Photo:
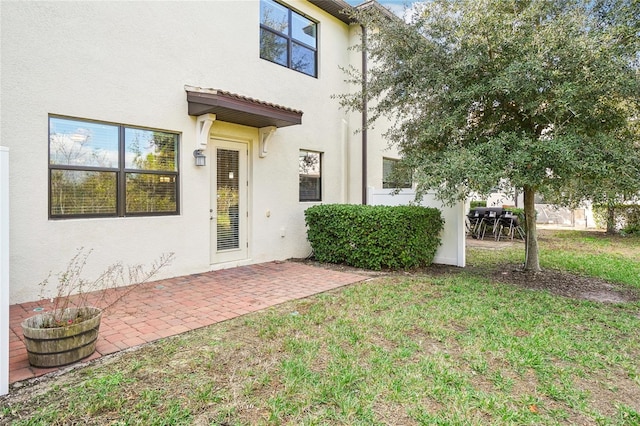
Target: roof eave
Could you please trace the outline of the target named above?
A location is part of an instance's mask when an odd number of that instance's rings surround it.
[[[323,10],[346,24],[350,24],[355,23],[350,14],[349,11],[354,8],[343,0],[307,0],[312,4]]]
[[[188,114],[192,116],[200,116],[206,114],[215,114],[217,120],[259,128],[274,126],[278,128],[301,124],[303,112],[301,111],[220,90],[199,88],[190,86],[184,86],[187,93]]]

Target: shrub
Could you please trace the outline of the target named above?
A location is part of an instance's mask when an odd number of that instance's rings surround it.
[[[594,215],[597,225],[601,227],[606,227],[612,231],[619,230],[624,234],[640,234],[640,204],[616,204],[612,205],[598,205],[594,206]],[[613,210],[613,216],[609,218],[609,209]]]
[[[625,226],[620,230],[625,234],[640,234],[640,205],[627,205],[625,206],[621,206],[622,213],[624,217]]]
[[[346,264],[352,266],[376,270],[384,268],[397,269],[406,269],[430,265],[440,244],[440,235],[444,222],[438,209],[413,206],[372,206],[335,204],[312,206],[305,211],[305,220],[308,227],[307,237],[314,251],[315,258],[321,262]]]
[[[523,208],[509,207],[508,207],[504,210],[512,212],[514,215],[518,217],[518,223],[526,233],[526,226],[524,210]]]
[[[470,201],[470,209],[473,209],[479,207],[486,207],[487,205],[487,201],[485,200],[472,200],[474,201]]]

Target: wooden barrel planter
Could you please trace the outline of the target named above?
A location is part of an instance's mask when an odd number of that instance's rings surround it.
[[[37,367],[57,367],[73,363],[91,355],[95,350],[102,313],[99,308],[87,307],[71,308],[65,310],[60,318],[63,326],[51,327],[53,313],[49,312],[37,315],[21,322],[30,364]]]

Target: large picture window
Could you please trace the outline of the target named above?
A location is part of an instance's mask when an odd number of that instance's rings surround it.
[[[317,152],[301,150],[299,156],[299,201],[322,201],[321,180],[321,153]]]
[[[261,0],[260,35],[260,57],[311,76],[317,77],[317,23],[277,2],[270,0]]]
[[[149,215],[167,215],[179,213],[178,192],[178,134],[168,132],[72,118],[50,116],[49,121],[49,217],[56,218]]]

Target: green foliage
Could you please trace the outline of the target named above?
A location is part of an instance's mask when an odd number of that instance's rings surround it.
[[[396,269],[401,268],[405,269],[425,266],[430,264],[440,243],[440,235],[444,222],[438,209],[413,206],[381,206],[339,205],[320,205],[311,207],[305,211],[305,218],[308,229],[307,235],[317,261],[332,263],[342,263],[353,266],[377,270],[384,268]]]
[[[434,188],[447,200],[462,199],[472,191],[486,193],[500,184],[506,189],[528,187],[545,192],[560,193],[576,179],[588,181],[592,193],[601,177],[614,174],[618,153],[632,158],[638,155],[632,139],[618,135],[619,129],[625,128],[638,107],[640,84],[635,66],[636,52],[626,47],[632,40],[613,38],[613,28],[589,8],[589,2],[563,0],[553,2],[537,0],[507,4],[501,0],[436,0],[424,3],[424,11],[409,24],[388,19],[373,12],[374,8],[356,13],[356,19],[376,31],[367,31],[366,49],[371,59],[366,93],[369,103],[371,123],[381,116],[391,117],[395,124],[387,134],[388,139],[399,147],[405,162],[416,169],[418,184],[425,190]],[[362,93],[340,95],[343,106],[361,109]],[[354,84],[362,77],[356,70],[350,70]],[[629,170],[640,172],[638,163],[628,162]]]
[[[520,208],[510,207],[505,208],[505,210],[511,212],[518,217],[519,224],[524,228],[522,229],[526,229],[525,214],[525,213],[524,209]]]
[[[475,200],[470,202],[470,208],[472,209],[478,207],[486,207],[487,202],[485,201],[487,200]]]
[[[622,230],[623,233],[628,234],[640,234],[640,205],[626,205],[624,206],[620,206],[619,210],[623,216],[624,214],[625,225]]]
[[[439,197],[449,203],[465,199],[472,193],[486,194],[495,189],[508,193],[521,187],[531,216],[535,194],[570,196],[569,202],[592,198],[610,189],[615,182],[624,182],[624,193],[640,191],[640,153],[631,124],[640,109],[637,37],[637,23],[621,15],[606,15],[607,6],[595,9],[591,0],[536,0],[507,2],[503,0],[434,0],[425,2],[410,24],[389,18],[371,8],[358,9],[353,15],[365,28],[372,28],[359,48],[366,51],[370,61],[363,90],[338,96],[343,107],[360,111],[366,99],[370,126],[380,118],[388,118],[392,124],[384,137],[401,152],[405,167],[415,170],[414,177],[419,193],[435,189]],[[525,269],[539,270],[535,222],[531,221],[527,231],[527,257]],[[346,69],[350,83],[358,87],[364,78],[358,69]],[[610,4],[625,4],[634,9],[628,1],[610,0]]]
[[[598,225],[604,225],[609,220],[608,215],[609,209],[613,209],[613,223],[612,227],[617,229],[619,227],[622,234],[640,234],[640,204],[614,204],[612,205],[598,205],[594,206],[594,216]]]

